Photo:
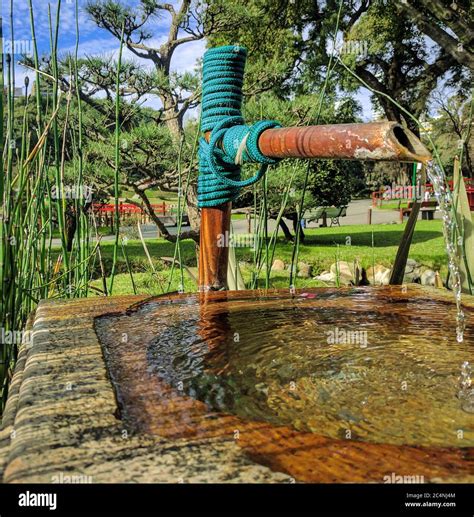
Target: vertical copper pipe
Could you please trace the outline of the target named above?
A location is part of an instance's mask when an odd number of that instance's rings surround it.
[[[227,273],[229,250],[229,241],[232,203],[230,202],[215,207],[203,208],[201,212],[200,246],[199,263],[199,287],[200,291],[215,290],[227,289]]]

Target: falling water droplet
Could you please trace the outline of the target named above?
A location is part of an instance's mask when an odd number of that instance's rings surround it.
[[[460,379],[461,389],[460,396],[464,396],[465,395],[465,391],[471,387],[472,383],[471,375],[472,371],[472,369],[468,361],[466,361],[462,363],[461,368],[461,375]]]
[[[458,396],[461,401],[461,408],[465,411],[469,413],[474,413],[474,390],[472,387],[472,380],[471,376],[472,372],[472,369],[469,362],[465,361],[461,366],[460,386],[460,390]]]

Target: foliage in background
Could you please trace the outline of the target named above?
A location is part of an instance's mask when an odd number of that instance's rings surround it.
[[[455,156],[463,156],[461,168],[464,176],[468,178],[474,178],[473,158],[474,148],[474,135],[471,124],[472,120],[471,107],[472,100],[467,100],[458,95],[440,94],[435,96],[434,103],[437,110],[437,115],[427,120],[427,124],[441,159],[442,164],[448,174],[452,175]]]
[[[359,162],[355,162],[331,160],[322,160],[311,165],[310,176],[308,190],[313,196],[315,206],[347,206],[351,200],[354,192],[357,192],[357,186],[363,186],[363,165]]]

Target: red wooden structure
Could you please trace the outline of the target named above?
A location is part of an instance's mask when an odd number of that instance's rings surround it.
[[[150,222],[150,217],[145,208],[131,203],[119,202],[119,214],[121,221],[125,218],[135,218],[143,224],[149,222]],[[100,226],[113,226],[115,214],[115,204],[111,203],[93,203],[92,208],[97,221]],[[177,217],[177,205],[164,202],[157,204],[153,204],[151,205],[156,215],[160,217]]]

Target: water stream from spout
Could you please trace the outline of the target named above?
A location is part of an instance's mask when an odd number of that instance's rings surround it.
[[[462,409],[469,413],[474,413],[474,389],[472,386],[472,369],[469,362],[465,361],[461,366],[460,389],[458,396],[462,402]]]
[[[433,185],[434,193],[437,200],[442,217],[443,225],[443,232],[448,260],[448,266],[451,278],[452,288],[454,295],[457,309],[456,322],[456,338],[459,343],[463,342],[465,326],[465,317],[462,308],[462,286],[459,263],[459,258],[456,247],[454,236],[459,234],[456,218],[453,216],[452,207],[452,197],[450,189],[447,186],[445,174],[442,168],[432,161],[427,163],[427,174]],[[460,389],[458,396],[461,401],[463,411],[470,413],[474,413],[474,390],[472,386],[471,374],[472,370],[469,362],[465,361],[461,366]]]
[[[452,288],[454,295],[457,309],[456,324],[456,337],[458,342],[463,342],[465,323],[465,318],[461,303],[461,298],[462,286],[459,263],[459,259],[453,237],[457,228],[457,222],[455,218],[452,214],[452,197],[450,189],[447,187],[446,178],[443,169],[432,160],[426,164],[428,176],[433,186],[435,196],[437,200],[442,217],[443,227],[443,232],[446,250],[448,257],[448,266],[452,284]]]

